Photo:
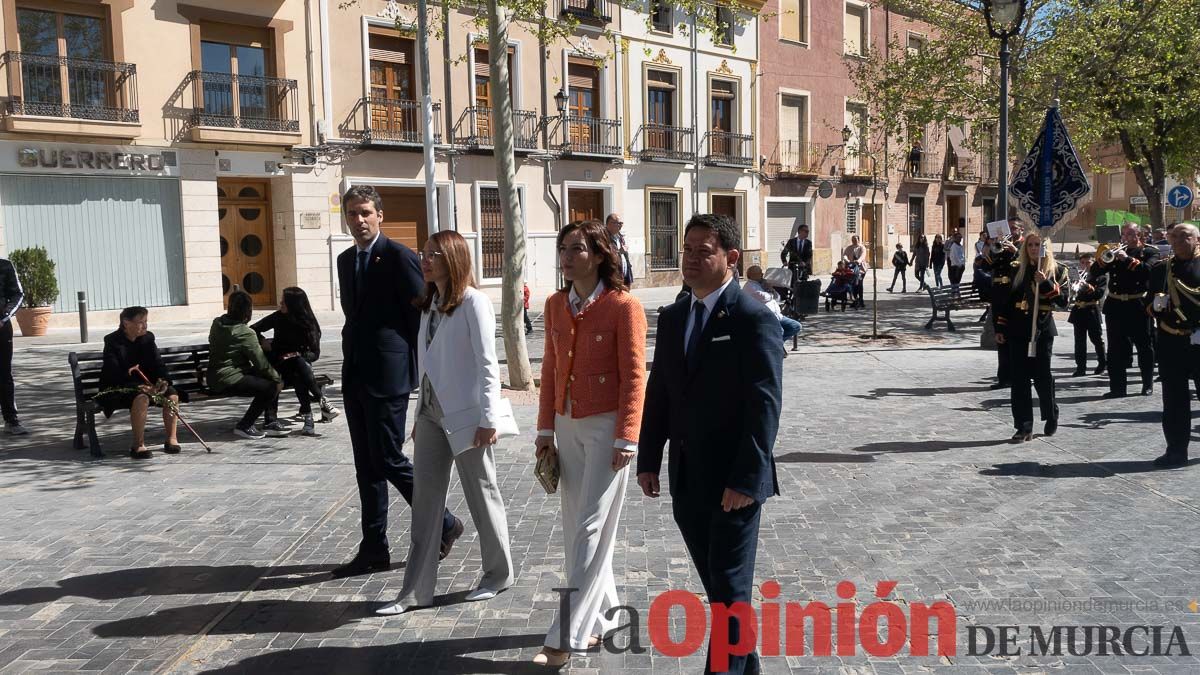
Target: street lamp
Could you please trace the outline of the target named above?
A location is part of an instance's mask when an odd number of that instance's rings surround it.
[[[566,127],[567,93],[561,87],[554,96],[555,104],[559,114],[560,127],[562,127],[564,136],[564,147],[569,141],[569,131]]]
[[[841,134],[843,142],[843,145],[848,144],[850,140],[853,135],[853,130],[847,125],[842,129]]]
[[[1002,209],[1002,218],[1007,219],[1009,213],[1008,204],[1008,116],[1010,47],[1009,40],[1020,31],[1026,9],[1027,0],[983,0],[984,12],[989,33],[992,37],[1001,41],[1000,60],[1000,100],[998,178],[998,203]]]

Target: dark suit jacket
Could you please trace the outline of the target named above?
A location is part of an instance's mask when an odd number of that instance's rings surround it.
[[[661,311],[644,409],[637,462],[637,472],[660,472],[664,447],[669,442],[669,475],[671,496],[699,506],[718,507],[725,488],[731,488],[762,502],[779,492],[773,453],[781,407],[783,343],[780,323],[767,307],[744,295],[736,283],[729,283],[708,320],[699,344],[699,365],[688,373],[684,351],[685,328],[692,315],[690,294]]]
[[[783,266],[788,266],[793,260],[804,264],[805,267],[811,270],[812,266],[813,250],[811,238],[805,239],[801,245],[799,237],[792,237],[787,243],[781,254],[781,258]]]
[[[337,267],[341,294],[340,301],[346,320],[342,331],[343,359],[342,377],[346,385],[362,385],[371,396],[388,397],[404,395],[416,388],[416,345],[421,313],[411,302],[423,292],[424,284],[418,258],[411,249],[380,234],[369,254],[365,288],[360,298],[355,292],[356,245],[351,247],[337,257]]]

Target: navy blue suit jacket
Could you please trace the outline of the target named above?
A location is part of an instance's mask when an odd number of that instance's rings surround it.
[[[640,434],[637,472],[660,472],[664,447],[669,443],[669,486],[672,497],[700,507],[718,508],[725,488],[730,488],[762,502],[779,493],[773,451],[781,411],[783,342],[780,322],[768,308],[743,294],[735,280],[724,290],[706,324],[699,343],[698,366],[690,373],[685,362],[684,335],[691,313],[690,293],[661,311]]]
[[[417,387],[416,348],[421,313],[411,302],[423,292],[424,283],[417,255],[411,249],[380,234],[369,254],[365,288],[360,297],[355,291],[356,246],[351,247],[337,257],[337,268],[341,294],[340,301],[346,320],[342,331],[343,359],[342,377],[346,385],[364,386],[368,394],[379,397],[393,397],[407,394]]]

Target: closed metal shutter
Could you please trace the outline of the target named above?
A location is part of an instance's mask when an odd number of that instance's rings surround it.
[[[185,272],[179,181],[174,179],[107,177],[0,175],[0,207],[8,251],[35,246],[44,246],[55,263],[60,296],[53,306],[55,312],[77,311],[77,291],[86,291],[90,310],[113,310],[135,305],[151,307],[177,305],[186,303]],[[214,286],[220,276],[213,272]]]
[[[782,250],[784,243],[795,234],[800,225],[807,224],[807,203],[801,202],[767,202],[767,222],[766,239],[763,247],[765,251],[777,253]]]

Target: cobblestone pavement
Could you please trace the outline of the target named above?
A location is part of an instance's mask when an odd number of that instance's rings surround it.
[[[871,311],[820,313],[806,322],[800,349],[785,362],[785,408],[776,452],[783,494],[766,505],[756,578],[780,582],[783,601],[838,603],[837,582],[857,584],[857,613],[873,602],[876,581],[895,580],[895,604],[909,617],[913,603],[950,602],[957,616],[957,654],[946,657],[852,655],[767,657],[765,672],[1102,672],[1200,673],[1195,656],[1099,656],[1029,656],[1029,625],[1155,625],[1180,627],[1190,649],[1200,649],[1200,614],[1185,605],[1200,597],[1200,507],[1195,468],[1154,472],[1147,461],[1162,452],[1157,396],[1105,403],[1101,377],[1069,378],[1069,326],[1055,344],[1063,427],[1056,436],[1017,446],[1006,442],[1012,430],[1006,394],[988,390],[994,355],[978,349],[976,314],[960,311],[957,332],[922,330],[929,311],[925,295],[881,295],[879,330],[893,338],[869,342]],[[228,402],[199,403],[186,411],[215,450],[207,455],[184,432],[184,453],[137,464],[125,456],[128,417],[120,414],[100,426],[110,457],[99,463],[70,448],[73,414],[64,347],[19,344],[16,372],[23,417],[35,433],[26,440],[0,439],[0,671],[416,673],[525,673],[557,606],[563,559],[556,498],[544,495],[530,474],[534,410],[530,397],[513,397],[525,434],[496,453],[520,575],[517,586],[486,603],[463,603],[479,572],[477,541],[472,526],[440,569],[438,606],[393,618],[374,617],[373,608],[398,593],[408,541],[408,510],[397,496],[392,510],[393,571],[345,580],[329,580],[328,569],[352,557],[359,537],[357,498],[344,420],[320,426],[321,437],[241,441],[229,432],[241,405]],[[651,600],[666,589],[701,590],[670,514],[669,498],[647,501],[630,481],[615,569],[623,601],[639,610],[641,653],[585,655],[572,660],[570,672],[700,672],[701,656],[673,659],[651,648],[646,623]],[[968,626],[1022,625],[1018,657],[968,656]],[[336,372],[336,342],[329,342],[318,371]],[[464,515],[466,506],[455,483],[449,506]],[[650,308],[674,292],[644,295]],[[189,341],[186,331],[174,331],[167,344]]]

